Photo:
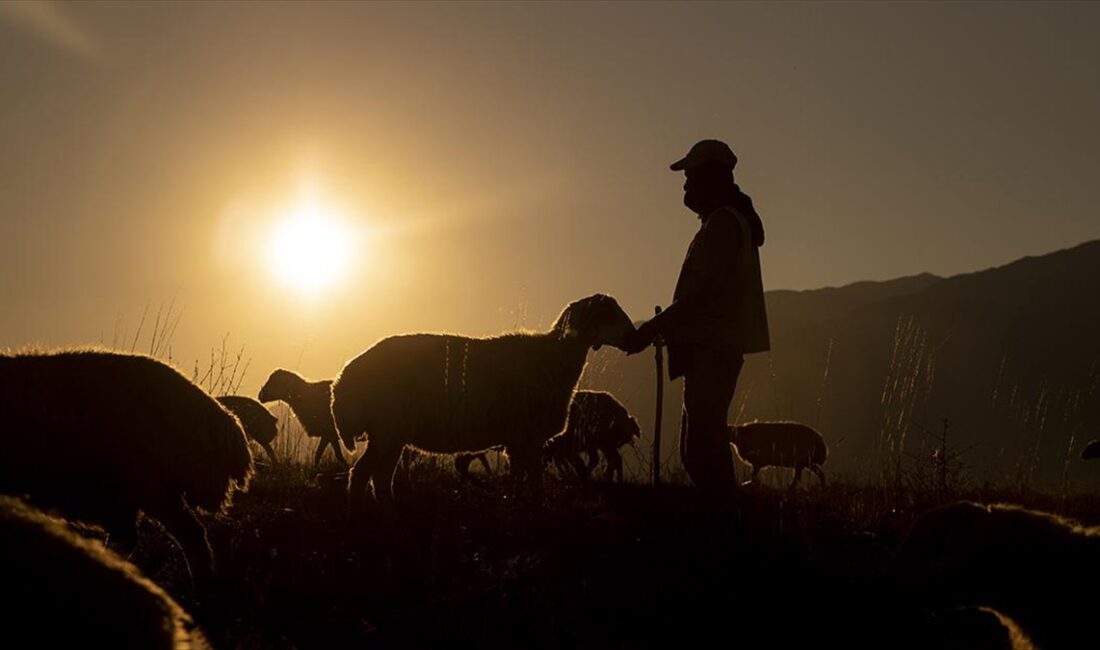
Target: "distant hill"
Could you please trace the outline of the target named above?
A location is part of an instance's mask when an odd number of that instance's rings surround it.
[[[940,432],[947,418],[949,449],[963,451],[964,474],[976,480],[1058,483],[1066,476],[1073,479],[1100,475],[1100,468],[1076,459],[1083,444],[1100,433],[1100,240],[1048,254],[1024,258],[1003,266],[947,278],[925,274],[881,282],[861,282],[842,287],[803,291],[773,291],[766,294],[773,344],[771,353],[748,356],[729,419],[797,419],[817,426],[830,442],[832,470],[874,479],[897,470],[916,472],[931,454],[926,430]],[[652,350],[628,358],[616,351],[600,351],[583,382],[615,392],[638,417],[648,435],[653,427],[655,385],[653,354]],[[666,383],[665,454],[674,454],[678,432],[681,382]]]

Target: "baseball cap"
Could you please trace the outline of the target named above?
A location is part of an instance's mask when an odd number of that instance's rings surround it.
[[[737,162],[737,157],[726,143],[713,139],[706,139],[698,142],[692,146],[687,155],[671,165],[670,169],[674,171],[681,171],[697,167],[707,163],[718,163],[732,170]]]

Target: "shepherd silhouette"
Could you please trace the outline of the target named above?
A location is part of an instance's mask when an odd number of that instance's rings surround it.
[[[770,346],[758,251],[764,242],[764,226],[750,199],[735,182],[733,172],[738,160],[728,145],[718,140],[703,140],[695,144],[685,157],[672,164],[670,169],[686,173],[683,203],[700,218],[700,227],[688,249],[675,289],[672,305],[640,326],[627,347],[628,354],[639,353],[660,336],[668,347],[669,378],[684,377],[683,409],[680,452],[684,466],[695,485],[717,496],[730,494],[737,486],[727,434],[727,416],[745,354],[770,350]]]

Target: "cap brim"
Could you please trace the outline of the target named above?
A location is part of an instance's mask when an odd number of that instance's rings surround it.
[[[670,165],[670,170],[675,171],[682,171],[686,169],[688,164],[688,157],[684,157]]]

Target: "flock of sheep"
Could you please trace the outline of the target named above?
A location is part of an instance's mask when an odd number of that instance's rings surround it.
[[[0,458],[0,495],[0,524],[0,558],[14,583],[47,599],[67,590],[74,603],[128,601],[126,621],[117,621],[117,645],[177,648],[206,646],[187,613],[120,556],[135,545],[139,513],[158,521],[183,550],[197,593],[207,593],[216,586],[217,564],[198,513],[224,513],[235,490],[246,491],[255,470],[247,439],[256,441],[274,462],[275,418],[261,402],[285,401],[310,437],[319,438],[315,466],[329,446],[346,466],[341,444],[351,453],[362,438],[366,447],[348,473],[349,507],[361,509],[371,493],[384,504],[392,498],[391,482],[404,448],[453,456],[461,474],[488,449],[505,450],[516,489],[541,498],[544,464],[551,463],[563,474],[587,479],[604,455],[606,479],[623,478],[619,448],[641,437],[638,423],[610,393],[576,390],[589,351],[604,345],[621,346],[634,328],[628,316],[611,297],[596,295],[569,304],[549,331],[482,338],[424,334],[387,337],[350,361],[333,381],[312,382],[286,369],[273,372],[255,400],[241,395],[215,399],[170,366],[149,357],[97,350],[0,355],[0,408],[5,415]],[[951,586],[945,593],[966,594],[950,606],[988,606],[1013,619],[1041,648],[1062,648],[1088,617],[1067,621],[1061,610],[1069,596],[1054,583],[1069,571],[1091,571],[1100,550],[1100,533],[1044,514],[1011,507],[964,503],[940,508],[921,518],[886,570],[891,581],[924,586]],[[752,481],[764,466],[794,468],[796,483],[807,468],[825,482],[826,444],[814,429],[797,423],[775,422],[730,426],[730,442],[752,469]],[[999,569],[1021,554],[1041,554],[1058,560],[1058,570],[1005,581]],[[103,527],[111,550],[85,540],[42,512]],[[65,569],[58,585],[43,584],[34,560]],[[1041,609],[1020,606],[1039,587],[1052,596]],[[84,613],[110,628],[117,617],[99,606]]]

